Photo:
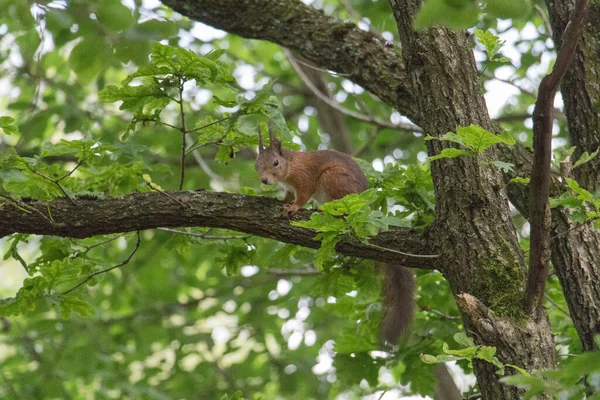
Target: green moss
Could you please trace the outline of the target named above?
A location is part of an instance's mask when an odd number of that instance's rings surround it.
[[[505,265],[497,264],[489,264],[483,268],[484,271],[478,279],[476,287],[476,296],[493,311],[500,316],[505,316],[518,319],[525,317],[522,308],[522,302],[525,278],[524,273],[516,264],[509,267]]]

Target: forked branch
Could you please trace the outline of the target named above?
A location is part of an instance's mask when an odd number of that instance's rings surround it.
[[[534,129],[533,144],[534,150],[533,165],[530,183],[530,204],[529,202],[531,231],[529,271],[524,301],[524,311],[534,319],[538,316],[543,304],[545,286],[548,274],[550,258],[550,210],[548,201],[550,178],[550,170],[552,151],[553,104],[560,82],[565,74],[576,50],[589,6],[591,0],[578,0],[562,38],[562,43],[552,72],[541,80],[533,116]]]

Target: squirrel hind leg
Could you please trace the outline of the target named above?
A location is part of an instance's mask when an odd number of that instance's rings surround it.
[[[366,179],[364,185],[360,178],[364,178],[364,175],[359,177],[352,173],[346,168],[331,168],[324,171],[321,175],[319,181],[319,185],[327,194],[330,200],[335,200],[340,199],[349,194],[360,193],[366,189]]]

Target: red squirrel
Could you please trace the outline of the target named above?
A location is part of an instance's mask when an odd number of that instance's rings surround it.
[[[273,134],[269,125],[270,144],[268,148],[264,147],[260,130],[258,134],[259,140],[259,155],[255,164],[255,168],[263,184],[278,184],[285,189],[283,210],[282,215],[289,218],[299,210],[312,198],[321,204],[330,201],[339,199],[349,194],[364,192],[368,187],[367,179],[357,163],[347,154],[329,150],[309,151],[305,152],[293,151],[283,148],[281,142]],[[406,268],[398,265],[382,264],[385,275],[382,289],[384,304],[384,311],[381,330],[382,340],[388,344],[395,344],[408,327],[414,315],[414,304],[413,295],[415,283],[413,273]]]

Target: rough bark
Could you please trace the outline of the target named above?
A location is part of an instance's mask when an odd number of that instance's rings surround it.
[[[501,360],[506,363],[515,364],[530,370],[555,367],[555,354],[552,335],[545,314],[537,321],[526,319],[521,312],[525,266],[511,218],[501,173],[474,158],[462,157],[455,159],[434,161],[431,167],[436,195],[436,216],[433,230],[438,233],[437,252],[442,255],[441,269],[457,297],[467,332],[471,333],[479,343],[496,347]],[[439,136],[460,126],[475,124],[493,131],[495,127],[488,116],[471,47],[465,34],[438,27],[419,32],[412,30],[412,19],[421,4],[420,0],[391,0],[403,48],[403,57],[408,77],[409,91],[423,94],[416,99],[417,112],[421,115],[435,115],[437,118],[423,119],[420,125],[428,135]],[[484,399],[517,399],[521,396],[517,388],[501,385],[494,367],[486,363],[475,363],[475,372]],[[493,310],[498,317],[490,318],[460,302],[461,296],[467,296]],[[430,141],[428,145],[429,156],[438,154],[444,145],[440,141]]]
[[[288,48],[324,68],[345,74],[350,79],[371,92],[418,124],[420,119],[415,112],[413,95],[408,91],[404,83],[406,77],[405,70],[396,48],[387,46],[384,39],[372,33],[361,30],[355,24],[327,16],[320,10],[307,6],[298,0],[162,0],[163,4],[190,18],[243,37],[267,40]]]
[[[4,205],[0,210],[0,237],[15,233],[22,233],[82,238],[105,234],[128,232],[161,227],[203,227],[224,228],[312,248],[320,248],[320,242],[314,239],[315,231],[292,226],[286,218],[281,217],[282,202],[272,198],[200,191],[181,191],[183,192],[138,193],[115,198],[97,199],[76,198],[73,204],[64,197],[48,201],[31,201]],[[431,269],[435,267],[435,259],[403,256],[398,251],[414,254],[431,254],[427,231],[418,231],[400,228],[394,228],[371,239],[372,246],[356,241],[341,241],[336,248],[341,254],[385,262],[400,263],[407,267]],[[310,218],[311,211],[302,209],[293,219],[304,220]]]
[[[600,147],[600,93],[600,55],[598,45],[600,34],[600,5],[592,3],[586,22],[584,31],[575,55],[561,85],[561,92],[564,101],[570,140],[572,145],[577,147],[575,154],[577,158],[584,152],[593,152]],[[562,43],[562,36],[574,6],[575,0],[546,0],[547,4],[556,47]],[[574,171],[576,178],[581,185],[593,191],[600,190],[600,156]]]
[[[579,226],[568,220],[568,212],[562,209],[553,212],[553,222],[552,259],[554,267],[561,284],[575,326],[586,350],[591,350],[597,348],[592,336],[600,334],[600,245],[600,233],[590,224]],[[586,151],[591,153],[600,147],[600,56],[598,48],[598,39],[600,35],[600,5],[593,3],[590,8],[582,38],[571,64],[562,82],[561,91],[564,101],[571,144],[577,146],[576,158]],[[555,43],[561,44],[561,36],[568,21],[570,13],[574,6],[574,0],[546,0],[553,29]],[[574,170],[574,178],[584,187],[591,191],[600,191],[600,158],[596,157],[593,161]]]

